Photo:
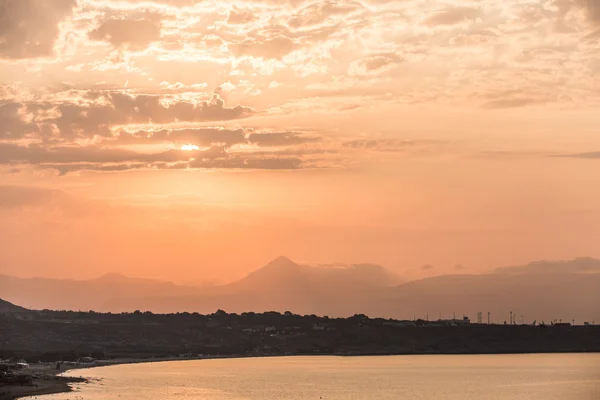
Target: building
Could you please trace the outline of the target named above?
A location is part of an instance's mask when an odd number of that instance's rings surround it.
[[[29,365],[26,361],[22,360],[15,363],[15,369],[22,370],[29,369]]]

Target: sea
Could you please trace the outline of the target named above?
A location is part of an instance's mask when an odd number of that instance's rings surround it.
[[[74,392],[36,398],[50,400],[169,400],[174,399],[231,400],[412,400],[600,400],[600,354],[526,354],[522,355],[444,355],[335,357],[323,356],[215,359],[122,365],[71,371],[66,375],[89,377],[92,383],[77,385]]]

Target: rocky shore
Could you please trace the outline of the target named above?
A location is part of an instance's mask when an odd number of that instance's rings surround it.
[[[84,383],[88,381],[84,378],[68,377],[60,376],[50,373],[32,373],[26,372],[15,375],[15,379],[10,382],[0,383],[0,400],[11,400],[24,397],[53,394],[57,393],[68,392],[72,390],[71,384]]]

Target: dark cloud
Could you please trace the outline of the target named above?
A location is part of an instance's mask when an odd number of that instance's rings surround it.
[[[36,124],[31,123],[24,121],[23,114],[26,114],[26,108],[24,104],[18,103],[6,103],[4,104],[0,103],[0,139],[11,139],[20,138],[30,133],[34,133],[38,132],[38,128]]]
[[[209,160],[203,159],[190,162],[189,166],[193,168],[239,169],[254,169],[277,170],[289,170],[300,169],[304,167],[304,162],[298,158],[280,158],[276,157],[266,158],[250,158],[246,157],[240,157],[216,160]]]
[[[319,142],[323,139],[317,136],[305,136],[291,132],[282,132],[280,133],[253,133],[248,136],[249,143],[258,145],[259,146],[286,146]]]
[[[100,41],[106,41],[117,47],[126,47],[132,50],[143,50],[151,43],[159,40],[161,36],[161,23],[157,18],[143,19],[124,19],[112,17],[102,22],[96,29],[92,30],[89,34],[90,39]]]
[[[71,14],[73,8],[76,4],[76,0],[0,0],[0,57],[13,59],[32,58],[51,55],[54,45],[59,33],[58,24],[65,18]]]
[[[301,47],[301,45],[290,38],[285,36],[277,36],[279,37],[267,38],[248,38],[240,42],[236,42],[228,44],[228,48],[237,56],[242,56],[246,55],[259,58],[261,57],[267,59],[280,59],[295,50]]]
[[[428,265],[424,265],[419,268],[423,271],[429,271],[434,269],[435,267],[433,265],[427,264]]]
[[[553,157],[575,158],[586,159],[600,159],[600,151],[595,151],[597,152],[586,152],[580,153],[566,154],[554,155]]]
[[[404,150],[404,149],[416,146],[419,143],[412,141],[408,140],[388,139],[357,139],[355,140],[347,141],[341,144],[343,147],[353,149],[361,149],[377,151],[387,151],[394,152]]]
[[[139,153],[134,151],[118,148],[105,148],[97,146],[67,146],[47,147],[40,145],[21,146],[8,143],[0,143],[0,163],[5,164],[15,163],[32,164],[37,165],[51,163],[109,163],[132,162],[172,162],[188,160],[194,157],[200,157],[205,158],[218,156],[212,148],[204,151],[196,151],[192,152],[179,150],[170,150],[158,153]]]
[[[596,24],[600,24],[600,0],[575,0],[577,4],[585,9],[587,13],[588,17],[590,21]]]
[[[119,172],[147,168],[151,165],[144,163],[130,163],[110,165],[100,164],[81,163],[77,164],[46,164],[42,166],[43,168],[56,170],[61,177],[71,172],[86,171],[109,172]]]
[[[386,54],[376,54],[360,59],[353,63],[350,72],[356,75],[376,75],[387,71],[392,68],[397,64],[403,61],[400,57],[392,53]]]
[[[227,20],[227,24],[245,24],[251,22],[255,20],[255,16],[251,11],[245,10],[232,10],[229,14]]]
[[[191,128],[187,129],[164,129],[157,131],[138,131],[131,133],[122,130],[113,138],[108,138],[106,143],[131,144],[144,144],[161,143],[188,144],[203,147],[219,144],[228,147],[238,144],[251,144],[263,147],[274,147],[291,146],[310,143],[317,143],[323,140],[321,136],[309,135],[299,132],[255,132],[254,130],[215,128]]]
[[[241,169],[268,170],[294,170],[306,167],[301,159],[293,158],[253,158],[237,157],[235,158],[209,159],[201,159],[188,162],[164,163],[165,162],[145,163],[98,164],[89,163],[67,164],[45,164],[40,166],[43,168],[57,170],[61,176],[65,175],[71,172],[84,171],[111,172],[116,172],[148,168],[157,169]]]
[[[197,128],[191,128],[189,129],[179,129],[169,130],[165,129],[157,131],[138,131],[131,133],[121,130],[115,140],[120,144],[148,144],[166,142],[180,144],[190,144],[205,147],[215,144],[223,144],[229,146],[246,142],[244,129]]]
[[[566,261],[540,261],[532,262],[526,265],[519,266],[501,267],[495,270],[496,273],[507,274],[539,274],[562,273],[600,273],[600,260],[592,258],[577,258],[577,259]]]
[[[425,24],[432,27],[437,26],[442,26],[455,25],[467,21],[474,19],[480,15],[480,11],[476,9],[465,7],[456,7],[436,12],[431,15],[424,20]]]
[[[292,28],[303,28],[320,24],[325,22],[332,17],[346,15],[361,8],[359,3],[346,3],[339,1],[320,1],[312,3],[300,9],[293,15],[289,18],[288,23]]]
[[[545,102],[541,100],[533,98],[511,98],[507,99],[500,99],[487,102],[482,105],[482,108],[489,109],[501,109],[518,108],[523,107],[534,104],[539,104]]]
[[[41,168],[58,170],[61,175],[74,171],[88,170],[109,172],[145,168],[170,169],[184,169],[188,168],[203,169],[266,169],[270,170],[297,169],[307,167],[303,160],[297,157],[279,156],[275,152],[268,155],[263,155],[251,153],[227,153],[225,146],[214,146],[204,150],[185,151],[181,150],[169,150],[157,153],[143,153],[117,148],[105,148],[97,146],[68,146],[46,147],[38,145],[21,146],[9,143],[0,143],[0,164],[13,165],[28,164],[37,166]]]
[[[199,122],[232,120],[249,117],[255,113],[254,109],[239,105],[232,107],[226,107],[224,101],[216,94],[209,100],[196,104],[182,100],[174,101],[167,105],[163,103],[164,97],[156,95],[139,95],[135,96],[120,92],[94,92],[87,95],[95,101],[90,105],[75,103],[64,103],[56,105],[49,103],[36,103],[28,105],[29,112],[35,113],[41,110],[55,108],[60,116],[39,121],[46,126],[56,127],[63,138],[71,138],[98,135],[108,137],[112,136],[111,127],[115,125],[142,124],[164,124],[176,122]]]

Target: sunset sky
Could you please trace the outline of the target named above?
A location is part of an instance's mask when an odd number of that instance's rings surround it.
[[[385,0],[341,1],[264,0],[260,1],[132,0],[0,0],[0,274],[89,279],[108,272],[185,282],[225,282],[241,276],[280,255],[315,264],[367,262],[381,264],[407,277],[480,271],[537,260],[600,255],[600,2],[596,0]]]

